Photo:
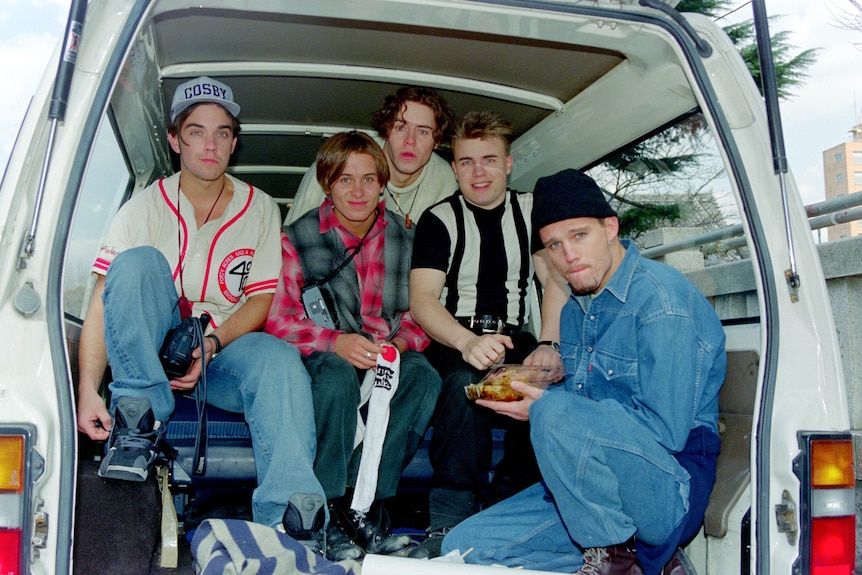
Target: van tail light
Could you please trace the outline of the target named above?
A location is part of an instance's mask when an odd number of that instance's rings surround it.
[[[802,451],[796,465],[801,481],[801,525],[800,558],[803,563],[803,571],[815,575],[850,575],[854,573],[856,528],[855,513],[855,484],[853,442],[849,434],[810,435],[801,436]]]
[[[2,426],[0,430],[0,575],[22,575],[28,572],[29,555],[30,503],[33,475],[31,467],[31,440],[33,433],[31,429],[21,427],[13,428]],[[35,458],[41,462],[41,458]]]
[[[18,575],[22,573],[21,568],[22,543],[21,538],[22,533],[20,529],[0,529],[0,573],[14,575]]]

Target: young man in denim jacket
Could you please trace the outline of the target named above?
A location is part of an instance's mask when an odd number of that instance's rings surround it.
[[[532,223],[558,272],[568,281],[572,294],[561,314],[561,348],[565,382],[544,392],[516,382],[513,386],[528,395],[524,400],[512,403],[477,401],[497,412],[531,423],[531,438],[544,481],[460,524],[444,539],[443,550],[475,548],[466,561],[526,566],[531,569],[584,573],[657,575],[665,567],[677,547],[698,532],[714,481],[719,442],[717,432],[718,394],[726,372],[725,338],[722,326],[709,302],[680,272],[664,264],[642,258],[632,241],[618,239],[619,220],[594,181],[579,171],[567,170],[536,182]]]

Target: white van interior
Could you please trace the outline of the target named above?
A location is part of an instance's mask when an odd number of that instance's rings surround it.
[[[493,110],[514,124],[512,188],[528,192],[539,177],[572,167],[587,170],[607,190],[620,213],[646,206],[656,207],[652,224],[635,229],[640,248],[684,270],[714,303],[727,327],[730,367],[721,401],[722,450],[718,479],[701,537],[743,570],[749,561],[740,543],[750,539],[751,435],[756,421],[755,398],[765,374],[763,342],[764,288],[784,284],[759,258],[742,231],[762,233],[750,212],[751,182],[745,178],[747,149],[740,149],[734,138],[764,121],[754,86],[740,60],[708,71],[701,59],[723,59],[735,49],[708,19],[693,14],[684,28],[665,13],[673,3],[651,2],[653,8],[619,0],[522,2],[482,0],[341,2],[267,1],[91,0],[77,60],[70,101],[91,99],[93,107],[73,109],[57,138],[83,142],[75,157],[59,162],[69,179],[68,193],[54,260],[62,269],[62,304],[71,391],[77,383],[77,341],[92,286],[89,270],[101,239],[118,207],[136,192],[176,169],[165,133],[173,89],[186,80],[205,74],[229,84],[242,108],[240,141],[228,171],[274,196],[285,214],[299,182],[326,136],[348,129],[371,131],[370,116],[386,95],[407,84],[437,88],[459,116],[471,110]],[[175,421],[173,441],[182,453],[165,480],[171,491],[167,497],[179,512],[179,526],[160,536],[163,541],[181,533],[185,507],[213,484],[245,489],[254,484],[253,460],[242,420],[210,416],[210,423],[223,426],[211,439],[209,478],[193,478],[181,457],[196,431],[193,421]],[[690,246],[666,253],[661,247],[734,227],[738,242],[712,250]],[[722,266],[733,266],[752,286],[743,296],[717,279]],[[78,435],[80,464],[99,456],[101,447]],[[410,486],[421,486],[428,464],[416,460],[407,473]],[[151,572],[170,572],[170,550],[157,551]],[[692,561],[704,571],[709,560],[702,541],[691,548]],[[32,139],[32,157],[44,156],[45,137]],[[64,428],[74,429],[74,413],[65,416]],[[436,152],[447,158],[447,145]]]
[[[620,185],[619,178],[648,173],[645,167],[620,163],[632,146],[666,137],[681,125],[698,127],[704,133],[672,153],[698,154],[701,164],[682,174],[668,172],[639,193],[661,195],[660,203],[688,197],[685,209],[692,211],[685,226],[706,231],[739,222],[710,129],[711,119],[703,113],[691,73],[667,54],[678,49],[671,34],[647,29],[637,17],[602,20],[578,14],[582,6],[560,5],[526,19],[480,3],[420,5],[396,2],[367,5],[265,3],[258,11],[221,1],[196,7],[161,1],[151,3],[121,29],[131,47],[124,52],[90,53],[85,41],[78,57],[81,68],[98,58],[107,58],[114,80],[91,88],[104,94],[105,111],[87,122],[94,144],[86,163],[67,256],[65,306],[73,378],[75,329],[88,301],[88,271],[101,235],[121,202],[156,179],[175,171],[164,130],[171,97],[178,83],[205,74],[229,83],[241,108],[241,135],[229,172],[269,192],[286,211],[301,178],[325,137],[349,128],[370,131],[370,116],[386,95],[407,84],[437,88],[459,115],[471,110],[492,110],[511,120],[515,128],[513,189],[530,190],[537,178],[568,167],[587,168],[623,200],[647,202]],[[719,538],[727,535],[729,514],[747,486],[750,430],[758,360],[757,349],[742,349],[734,360],[722,402],[725,442],[716,497],[707,520],[707,532]],[[211,424],[224,426],[210,440],[208,476],[241,486],[254,481],[253,460],[241,419],[211,417]],[[182,521],[184,504],[195,493],[188,463],[173,465],[171,478]],[[196,418],[173,422],[171,440],[180,448],[194,442]],[[680,185],[681,177],[702,179],[696,184],[718,190],[718,205],[690,200],[701,190]],[[408,473],[419,479],[426,467],[417,462]],[[99,445],[81,452],[98,456]]]

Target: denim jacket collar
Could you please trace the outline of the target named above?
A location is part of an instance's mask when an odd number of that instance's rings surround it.
[[[626,301],[638,263],[640,256],[639,250],[633,241],[628,239],[621,239],[620,242],[626,250],[625,255],[619,266],[603,289],[593,297],[599,297],[606,291],[624,304]],[[578,303],[582,310],[586,311],[589,307],[591,296],[573,296]]]

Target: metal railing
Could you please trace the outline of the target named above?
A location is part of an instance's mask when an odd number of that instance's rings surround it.
[[[648,258],[656,258],[675,252],[697,248],[705,255],[726,253],[731,250],[746,246],[743,225],[737,224],[666,244],[642,250],[641,255]],[[815,230],[862,219],[862,192],[844,195],[806,206],[806,211],[811,229]]]

